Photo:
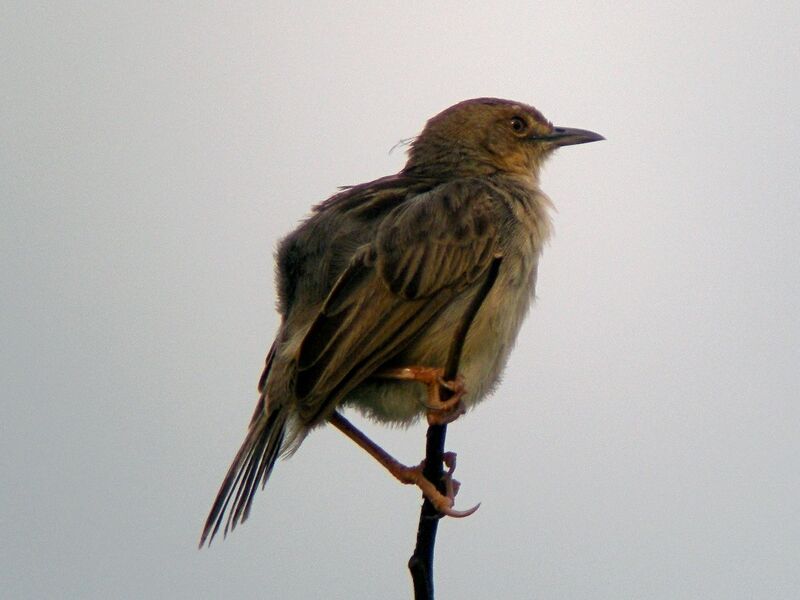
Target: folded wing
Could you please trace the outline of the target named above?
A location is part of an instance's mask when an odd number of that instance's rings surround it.
[[[443,185],[407,201],[384,219],[372,243],[361,247],[337,281],[301,344],[297,359],[295,390],[302,420],[310,424],[325,417],[345,395],[423,333],[427,324],[485,273],[493,257],[499,253],[497,231],[503,210],[487,186],[476,180],[466,180]]]

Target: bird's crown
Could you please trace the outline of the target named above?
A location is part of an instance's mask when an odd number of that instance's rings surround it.
[[[542,160],[553,148],[550,144],[543,143],[554,131],[553,125],[534,107],[518,102],[494,98],[477,98],[463,101],[446,109],[429,120],[421,133],[412,143],[405,171],[411,173],[431,174],[482,175],[498,172],[508,172],[522,174],[534,174]]]

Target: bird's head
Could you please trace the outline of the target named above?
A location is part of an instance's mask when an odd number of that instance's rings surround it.
[[[590,131],[554,126],[536,109],[531,106],[512,101],[492,98],[480,98],[461,102],[443,111],[428,121],[424,129],[411,145],[408,161],[404,169],[404,173],[435,177],[460,176],[479,176],[498,172],[537,177],[539,168],[546,157],[558,147],[603,140],[602,136]]]

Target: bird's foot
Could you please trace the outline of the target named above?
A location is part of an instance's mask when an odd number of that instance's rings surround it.
[[[459,375],[453,380],[444,380],[444,370],[440,368],[419,366],[409,366],[382,370],[376,375],[383,378],[417,381],[426,385],[428,392],[427,400],[424,404],[427,411],[427,418],[429,425],[443,425],[451,423],[467,412],[461,400],[466,392],[463,378]],[[447,399],[442,398],[442,388],[447,389]]]
[[[447,469],[443,476],[445,484],[445,493],[440,492],[423,474],[425,464],[424,461],[416,467],[403,467],[403,473],[394,475],[404,483],[416,485],[441,516],[448,516],[456,518],[463,518],[471,515],[479,509],[480,503],[466,510],[457,510],[453,508],[456,496],[460,488],[460,483],[452,477],[456,463],[456,453],[447,452],[443,454],[443,461]]]
[[[399,481],[403,483],[416,485],[441,515],[459,518],[471,515],[479,508],[479,504],[467,510],[461,511],[453,509],[455,497],[460,487],[459,482],[452,477],[456,464],[456,454],[452,452],[444,452],[442,459],[447,470],[443,475],[443,480],[445,484],[445,493],[440,492],[434,484],[424,476],[424,462],[414,467],[403,465],[391,456],[339,413],[335,411],[329,418],[331,423],[377,460],[381,464]]]
[[[426,414],[429,425],[446,425],[456,420],[457,418],[466,413],[466,409],[461,399],[465,392],[462,384],[460,392],[446,401],[439,401],[438,406],[431,401],[429,388],[429,402],[426,406],[428,410]],[[435,387],[438,391],[438,386]]]

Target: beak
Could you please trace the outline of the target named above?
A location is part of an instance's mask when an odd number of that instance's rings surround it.
[[[580,144],[604,140],[606,139],[601,135],[591,131],[576,128],[554,127],[553,133],[545,138],[550,141],[553,145],[557,147]]]

